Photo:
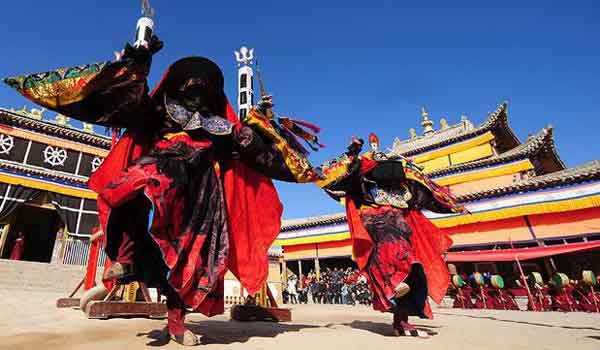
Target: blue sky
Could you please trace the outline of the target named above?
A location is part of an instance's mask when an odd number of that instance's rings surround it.
[[[329,147],[310,156],[312,161],[319,163],[340,153],[353,135],[365,137],[375,131],[387,147],[395,137],[408,138],[408,128],[419,128],[420,106],[426,106],[435,121],[444,115],[450,123],[457,122],[463,112],[477,125],[504,100],[509,100],[510,124],[522,140],[548,124],[553,124],[559,152],[570,167],[600,158],[597,139],[600,113],[600,2],[596,1],[458,1],[269,1],[232,1],[152,0],[157,13],[157,33],[165,42],[165,48],[156,56],[150,80],[154,84],[170,62],[188,55],[205,55],[220,64],[226,75],[229,96],[235,100],[236,67],[233,52],[243,44],[254,47],[260,59],[268,90],[272,92],[279,112],[315,122],[323,128],[321,139]],[[41,0],[2,1],[0,75],[7,76],[108,59],[132,37],[139,10],[139,0],[78,1],[72,0],[42,1]],[[278,184],[287,218],[330,213],[343,209],[312,185]],[[0,89],[0,106],[20,107],[27,102],[3,85]]]

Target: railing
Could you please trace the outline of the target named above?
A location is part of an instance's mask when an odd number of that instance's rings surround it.
[[[63,242],[64,246],[64,253],[62,261],[63,264],[74,265],[87,265],[90,248],[91,245],[89,241],[78,239],[68,238]],[[98,261],[98,266],[104,266],[106,255],[103,249],[100,249]]]
[[[245,302],[245,297],[239,296],[229,296],[225,295],[224,298],[224,303],[227,305],[233,305],[244,304]]]

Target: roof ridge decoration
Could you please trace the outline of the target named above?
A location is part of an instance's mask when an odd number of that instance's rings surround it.
[[[426,174],[434,179],[442,176],[450,175],[458,172],[491,166],[510,161],[525,158],[529,156],[536,155],[543,151],[549,151],[555,153],[557,160],[564,170],[565,167],[556,150],[553,135],[553,127],[550,125],[539,131],[536,135],[531,137],[526,141],[518,146],[508,151],[488,158],[462,164],[453,165],[447,168],[441,169]]]
[[[398,154],[403,156],[408,157],[464,140],[484,133],[491,130],[503,130],[505,137],[509,139],[509,144],[504,148],[509,149],[521,143],[508,124],[508,115],[507,111],[508,105],[508,101],[504,101],[498,106],[494,112],[489,113],[487,119],[480,126],[476,127],[463,115],[460,122],[439,130],[434,131],[428,135],[409,139],[405,141],[394,143],[390,155]]]
[[[21,110],[17,111],[13,109],[9,110],[0,107],[0,123],[11,125],[70,140],[71,141],[79,142],[106,149],[110,149],[111,141],[108,137],[69,127],[65,124],[64,126],[57,123],[53,123],[43,119],[42,115],[44,111],[32,109],[32,112],[27,112],[25,107]]]

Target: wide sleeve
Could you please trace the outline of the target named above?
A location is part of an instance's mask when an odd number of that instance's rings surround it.
[[[130,59],[126,59],[115,62],[104,62],[59,69],[47,72],[6,78],[5,83],[15,89],[25,97],[37,104],[75,119],[108,127],[129,127],[141,124],[139,119],[147,113],[142,109],[150,107],[146,78],[150,67],[150,62],[140,63]]]
[[[318,181],[321,177],[319,171],[312,166],[304,153],[285,137],[277,125],[254,108],[243,121],[240,128],[235,133],[235,150],[242,162],[266,176],[277,180],[300,183],[306,183]]]

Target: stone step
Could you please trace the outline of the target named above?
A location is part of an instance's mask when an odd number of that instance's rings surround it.
[[[0,288],[7,290],[19,289],[20,290],[39,291],[58,292],[67,294],[71,292],[77,284],[83,277],[85,273],[85,266],[65,265],[19,261],[0,259]]]

